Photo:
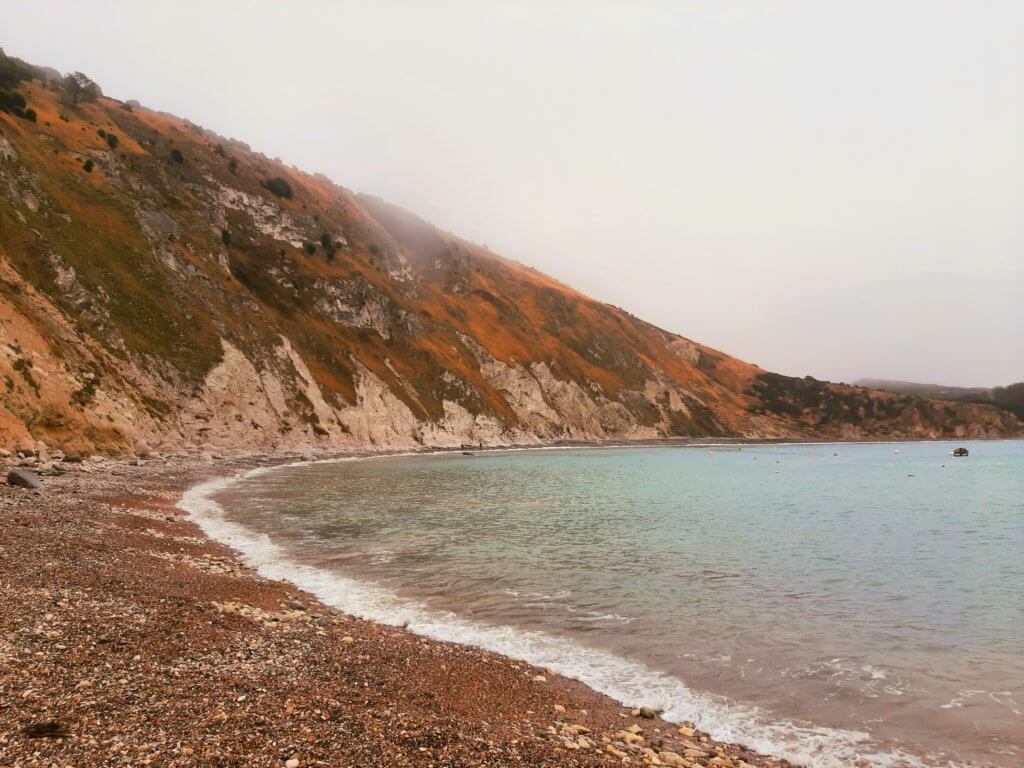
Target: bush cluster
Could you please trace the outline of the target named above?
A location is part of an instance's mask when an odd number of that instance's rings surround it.
[[[18,92],[8,90],[0,91],[0,109],[9,112],[14,112],[25,108],[27,103],[24,97]]]
[[[333,237],[330,233],[323,233],[320,238],[321,244],[324,250],[327,261],[333,261],[338,249]]]
[[[36,111],[28,106],[24,96],[16,91],[4,89],[0,89],[0,111],[8,112],[22,118],[35,122],[37,118]]]
[[[263,187],[278,197],[289,199],[293,199],[293,191],[291,185],[286,179],[279,177],[275,177],[261,181]]]
[[[96,133],[107,142],[111,149],[116,149],[119,143],[119,139],[117,135],[108,132],[101,128]]]

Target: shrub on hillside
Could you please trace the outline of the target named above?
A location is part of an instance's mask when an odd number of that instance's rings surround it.
[[[0,90],[0,112],[7,112],[19,117],[35,122],[37,116],[35,110],[26,106],[27,103],[24,97],[19,93],[14,91]]]
[[[173,161],[177,163],[184,163],[184,157],[180,149],[174,147],[171,151],[170,156]]]
[[[89,173],[93,170],[94,164],[93,159],[87,159],[84,164],[83,168],[85,172]]]
[[[107,133],[105,137],[107,143],[111,149],[116,149],[119,143],[119,139],[117,135],[111,133]]]
[[[279,198],[293,199],[293,191],[291,185],[286,179],[279,177],[274,177],[261,182],[262,186]]]
[[[25,112],[27,103],[23,95],[15,91],[0,89],[0,111],[11,113],[19,117],[25,117]]]
[[[221,229],[221,239],[223,244],[226,248],[230,247],[231,243],[231,235],[230,231],[226,229]]]
[[[316,250],[316,244],[311,242],[305,242],[304,245],[305,250],[309,255],[313,255]]]
[[[320,240],[321,244],[324,250],[327,261],[332,262],[338,249],[333,237],[330,233],[322,233]]]

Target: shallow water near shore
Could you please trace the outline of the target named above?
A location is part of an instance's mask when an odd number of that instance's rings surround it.
[[[715,737],[813,765],[1020,765],[1024,760],[1024,441],[966,442],[972,455],[954,459],[948,443],[762,445],[487,452],[317,463],[258,472],[238,481],[206,484],[191,491],[183,502],[210,534],[240,549],[266,576],[287,578],[346,611],[443,639],[467,642],[556,669],[631,705],[664,707],[668,719],[692,720]]]

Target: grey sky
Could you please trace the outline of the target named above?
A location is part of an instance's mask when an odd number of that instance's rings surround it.
[[[1024,378],[1024,4],[1017,1],[707,2],[532,3],[448,2],[0,2],[0,46],[34,63],[88,72],[108,94],[178,114],[351,188],[381,195],[436,223],[667,328],[777,371],[842,380],[875,376],[964,384],[999,384]]]

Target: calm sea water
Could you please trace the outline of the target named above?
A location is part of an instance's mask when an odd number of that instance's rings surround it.
[[[268,575],[288,577],[346,610],[446,639],[475,643],[568,673],[628,703],[663,707],[670,718],[694,720],[715,735],[815,765],[1024,765],[1024,441],[966,443],[971,457],[953,459],[943,443],[547,450],[387,458],[296,466],[198,490],[189,504],[210,531],[245,551]]]

